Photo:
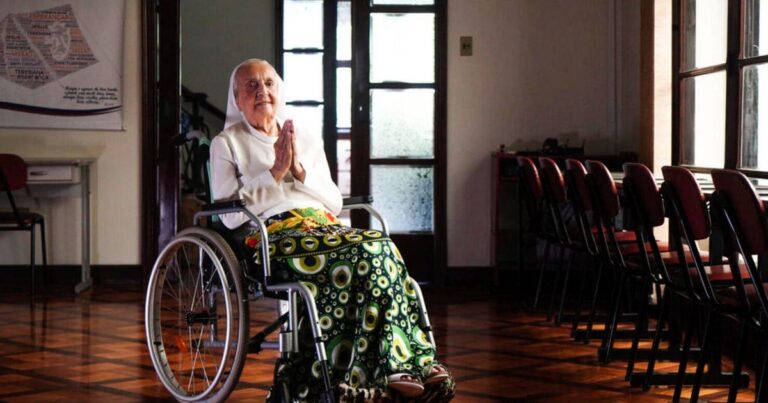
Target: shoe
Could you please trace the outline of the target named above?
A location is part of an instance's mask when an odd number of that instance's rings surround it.
[[[439,364],[435,364],[430,370],[423,384],[431,384],[441,382],[448,378],[450,376],[446,368]]]
[[[397,373],[388,376],[388,387],[403,396],[408,398],[420,396],[424,391],[424,387],[417,377],[406,373]]]

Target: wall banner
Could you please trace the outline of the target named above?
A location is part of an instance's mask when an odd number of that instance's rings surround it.
[[[1,0],[0,5],[0,127],[122,130],[123,126],[122,109],[123,100],[122,72],[124,0]]]

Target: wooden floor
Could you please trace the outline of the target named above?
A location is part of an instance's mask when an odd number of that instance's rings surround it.
[[[15,402],[76,401],[83,402],[162,401],[170,399],[157,380],[145,347],[143,315],[143,294],[137,287],[100,284],[84,295],[75,297],[66,290],[50,292],[32,304],[24,292],[3,292],[0,301],[0,401]],[[624,380],[625,362],[598,365],[596,358],[596,340],[589,345],[573,342],[569,335],[569,326],[555,328],[540,314],[531,314],[507,297],[496,298],[459,292],[455,290],[433,291],[427,295],[441,359],[451,370],[457,381],[457,402],[596,402],[659,402],[671,400],[672,388],[655,388],[648,392],[630,388]],[[231,400],[262,401],[271,382],[273,351],[250,357],[240,383]],[[256,327],[272,316],[272,304],[262,301],[253,304],[252,316]],[[726,389],[703,389],[702,398],[711,401],[725,401]],[[739,401],[753,400],[753,389],[739,392]],[[660,370],[675,370],[675,363],[660,363]]]

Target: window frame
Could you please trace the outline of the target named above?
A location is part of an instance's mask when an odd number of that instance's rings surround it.
[[[736,169],[751,177],[768,178],[768,172],[740,167],[741,156],[742,104],[742,96],[743,72],[746,67],[768,62],[768,55],[744,57],[743,44],[745,39],[744,28],[746,16],[744,12],[744,0],[727,0],[727,46],[725,63],[710,66],[695,68],[686,71],[682,70],[685,45],[684,20],[683,8],[686,0],[673,0],[672,23],[672,104],[673,108],[672,119],[672,165],[683,165],[695,172],[707,173],[716,168],[684,164],[684,153],[685,135],[682,126],[684,122],[685,100],[681,99],[685,79],[724,71],[726,75],[724,167],[728,169]]]

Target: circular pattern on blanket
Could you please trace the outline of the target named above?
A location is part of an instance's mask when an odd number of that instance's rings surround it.
[[[365,242],[363,243],[362,244],[364,248],[364,249],[373,255],[378,255],[381,253],[382,249],[382,243],[380,242]]]
[[[326,315],[324,315],[319,318],[319,326],[320,326],[322,330],[329,330],[333,325],[333,320],[330,316]]]
[[[370,264],[365,260],[361,260],[357,267],[357,271],[358,275],[363,276],[367,274],[370,269]]]
[[[330,351],[330,360],[333,367],[337,369],[347,369],[351,365],[352,353],[352,340],[344,339],[344,335],[340,335],[333,338],[328,345],[328,351]]]
[[[363,240],[364,239],[362,235],[352,233],[354,234],[349,234],[345,235],[345,238],[350,242],[359,242]]]
[[[415,281],[410,277],[408,277],[404,283],[404,291],[407,296],[412,299],[416,299],[417,297],[415,289],[413,285],[413,281]]]
[[[363,330],[367,332],[371,332],[376,329],[376,325],[378,324],[379,316],[379,307],[376,303],[372,303],[367,305],[364,311],[363,326]]]
[[[330,235],[325,235],[323,238],[323,243],[327,246],[331,247],[335,247],[341,244],[342,243],[342,239],[339,235],[335,234],[328,234]]]
[[[427,333],[418,327],[414,327],[411,332],[414,339],[419,346],[423,348],[431,348],[433,347],[429,340]]]
[[[308,275],[315,274],[321,271],[325,266],[327,259],[326,255],[318,255],[314,256],[309,256],[296,258],[292,258],[288,260],[289,266],[294,270],[302,274]]]
[[[367,338],[363,337],[360,337],[357,341],[357,350],[359,353],[363,353],[367,351],[369,343],[368,342]]]
[[[289,255],[295,251],[297,244],[296,246],[296,242],[293,238],[287,237],[279,241],[279,245],[281,252],[285,255]]]
[[[348,287],[351,283],[352,279],[352,271],[351,264],[345,261],[341,261],[336,263],[332,266],[331,277],[333,285],[338,289],[344,289]]]
[[[398,275],[398,271],[399,271],[396,263],[391,258],[387,257],[384,261],[384,266],[388,275],[391,281],[396,279]]]
[[[365,370],[361,367],[356,365],[352,368],[351,372],[350,381],[350,387],[356,388],[362,385],[366,385],[367,376]]]
[[[301,283],[305,285],[309,290],[314,298],[316,299],[317,297],[318,291],[317,287],[314,283],[307,281],[302,281]]]
[[[303,237],[300,242],[302,247],[307,251],[315,251],[319,247],[320,243],[315,237]]]
[[[393,356],[398,362],[403,363],[407,362],[411,358],[412,354],[411,350],[410,350],[408,338],[401,328],[393,325],[392,330],[393,334],[392,347],[391,351]]]
[[[364,235],[371,238],[379,238],[383,235],[382,232],[381,232],[377,230],[367,230],[363,232]]]

